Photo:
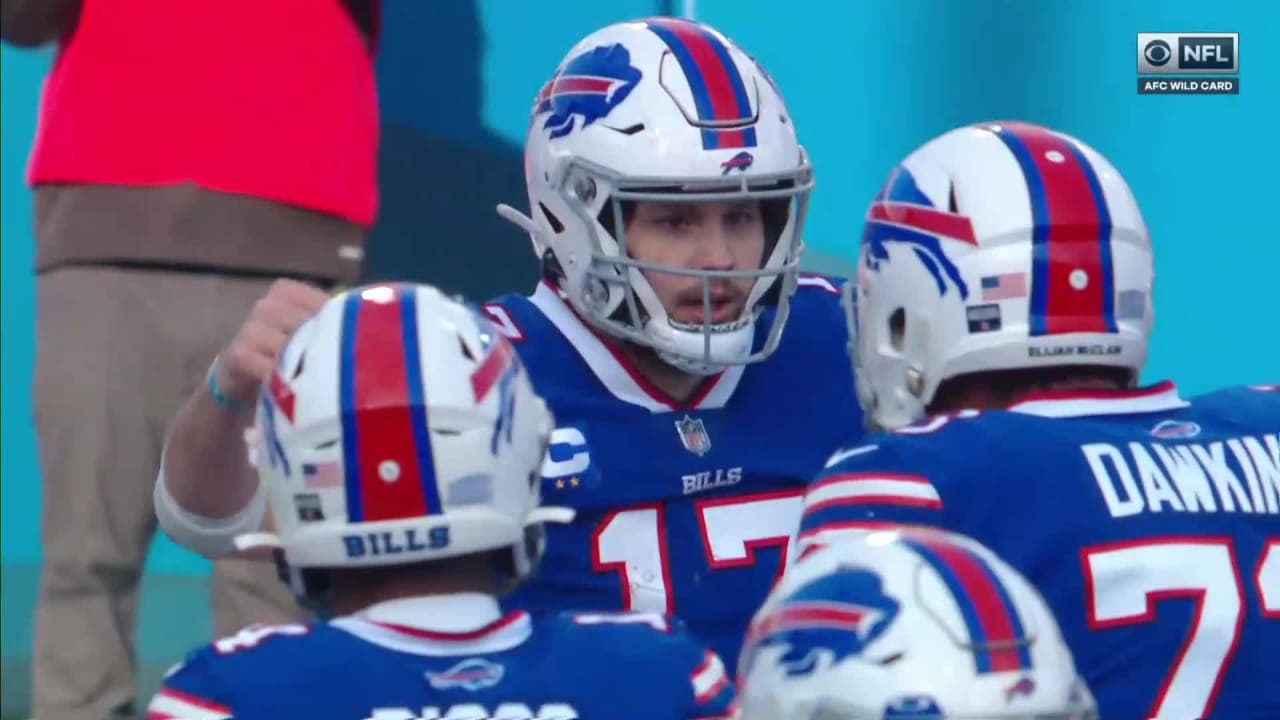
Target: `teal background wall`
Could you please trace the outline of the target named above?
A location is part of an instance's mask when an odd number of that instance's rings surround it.
[[[843,270],[854,255],[864,205],[895,162],[926,139],[959,124],[1013,117],[1043,123],[1077,135],[1108,156],[1129,180],[1144,210],[1157,252],[1157,323],[1147,379],[1174,378],[1190,393],[1228,384],[1278,380],[1277,279],[1280,251],[1273,212],[1280,155],[1274,140],[1280,94],[1280,5],[1260,0],[1170,0],[1155,4],[1133,0],[700,0],[696,17],[722,29],[760,59],[781,86],[819,175],[807,235],[813,268]],[[428,280],[479,295],[526,287],[533,273],[525,239],[492,217],[494,202],[523,202],[519,150],[531,98],[572,42],[601,24],[668,10],[672,4],[647,0],[543,0],[532,4],[505,0],[384,0],[385,30],[378,67],[383,111],[383,212],[370,249],[371,276]],[[31,612],[38,561],[39,472],[30,420],[30,384],[33,344],[30,196],[22,180],[42,81],[52,52],[23,51],[0,47],[0,306],[3,316],[0,482],[0,714],[22,713],[27,696]],[[144,692],[153,685],[159,671],[210,632],[203,590],[207,563],[159,538],[151,555],[139,634]],[[1241,95],[1222,97],[1138,96],[1135,85],[1135,34],[1140,31],[1236,31],[1241,33]],[[478,252],[505,260],[477,274],[471,261]]]

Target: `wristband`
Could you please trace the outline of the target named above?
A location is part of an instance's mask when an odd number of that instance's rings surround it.
[[[212,362],[206,374],[206,384],[209,395],[220,408],[236,414],[240,414],[249,408],[249,404],[228,396],[219,387],[216,376],[216,370],[220,361],[220,355]]]

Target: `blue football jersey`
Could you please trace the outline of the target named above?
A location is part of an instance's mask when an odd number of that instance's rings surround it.
[[[643,720],[724,718],[729,712],[734,690],[721,660],[660,615],[555,614],[534,618],[519,610],[502,615],[495,600],[483,595],[452,595],[399,600],[378,604],[360,614],[308,625],[255,626],[196,651],[170,672],[148,708],[147,720],[219,720],[279,720],[324,718],[328,720]]]
[[[926,421],[893,434],[868,437],[863,446],[837,452],[806,494],[802,538],[819,538],[847,527],[895,523],[932,524],[968,535],[987,545],[1037,585],[1055,612],[1078,665],[1099,700],[1101,718],[1221,718],[1257,720],[1280,718],[1280,683],[1275,681],[1280,655],[1280,393],[1273,387],[1230,389],[1184,402],[1169,382],[1145,390],[1083,394],[1056,394],[1022,402],[1006,411],[969,411]]]
[[[833,449],[858,437],[862,426],[845,349],[847,334],[836,281],[816,276],[801,278],[780,346],[766,361],[731,368],[708,380],[690,403],[676,403],[649,385],[545,283],[532,297],[510,297],[484,307],[493,320],[512,339],[538,393],[545,398],[557,422],[543,472],[543,502],[577,509],[573,524],[547,526],[547,551],[533,578],[514,596],[515,603],[535,609],[639,610],[679,615],[693,634],[733,665],[747,624],[782,571],[789,541],[799,523],[804,487]]]

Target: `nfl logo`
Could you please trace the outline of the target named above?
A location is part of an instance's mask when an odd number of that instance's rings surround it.
[[[686,415],[683,419],[675,421],[675,425],[685,449],[700,456],[708,452],[711,446],[710,440],[701,419],[696,419]]]

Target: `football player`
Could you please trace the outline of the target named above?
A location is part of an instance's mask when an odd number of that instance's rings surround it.
[[[510,345],[481,315],[426,286],[386,285],[354,289],[331,300],[290,339],[259,405],[255,457],[270,496],[279,534],[240,536],[240,548],[272,547],[297,597],[327,620],[303,625],[255,626],[196,651],[170,673],[148,708],[148,718],[332,718],[336,720],[633,718],[639,720],[722,717],[729,707],[733,689],[721,660],[659,615],[564,612],[533,617],[519,609],[502,612],[496,596],[528,575],[543,548],[543,523],[568,520],[571,509],[539,506],[539,471],[553,422]]]
[[[843,350],[847,336],[835,280],[798,274],[802,223],[813,174],[791,118],[773,82],[750,56],[706,25],[670,18],[652,18],[608,26],[579,41],[536,97],[525,149],[530,216],[504,206],[500,211],[529,232],[545,278],[530,296],[505,296],[483,308],[515,347],[558,420],[542,474],[546,495],[577,510],[574,522],[549,528],[546,558],[517,595],[525,607],[650,611],[681,616],[695,635],[726,657],[734,657],[751,614],[783,571],[789,539],[799,521],[804,486],[833,448],[851,440],[862,424]],[[227,467],[238,433],[236,416],[203,390],[194,396],[172,428],[155,500],[163,525],[180,543],[212,555],[226,550],[230,536],[257,527],[262,512],[248,468]],[[267,299],[214,368],[213,383],[231,406],[265,379],[282,328],[304,316],[315,296],[291,284]]]
[[[1053,608],[1106,718],[1227,718],[1251,720],[1280,717],[1280,684],[1269,681],[1280,646],[1280,397],[1274,386],[1239,387],[1185,400],[1170,381],[1139,388],[1152,322],[1153,257],[1146,226],[1130,189],[1111,163],[1077,139],[1043,127],[1009,121],[955,129],[925,144],[895,168],[867,214],[857,285],[846,290],[858,395],[870,421],[890,432],[835,454],[807,493],[803,537],[818,537],[865,524],[910,523],[940,526],[977,538],[1035,583]]]
[[[755,616],[740,662],[740,720],[1091,720],[1097,716],[1087,685],[1078,677],[1072,657],[1043,598],[1023,577],[978,543],[958,535],[929,530],[852,532],[798,561]]]

